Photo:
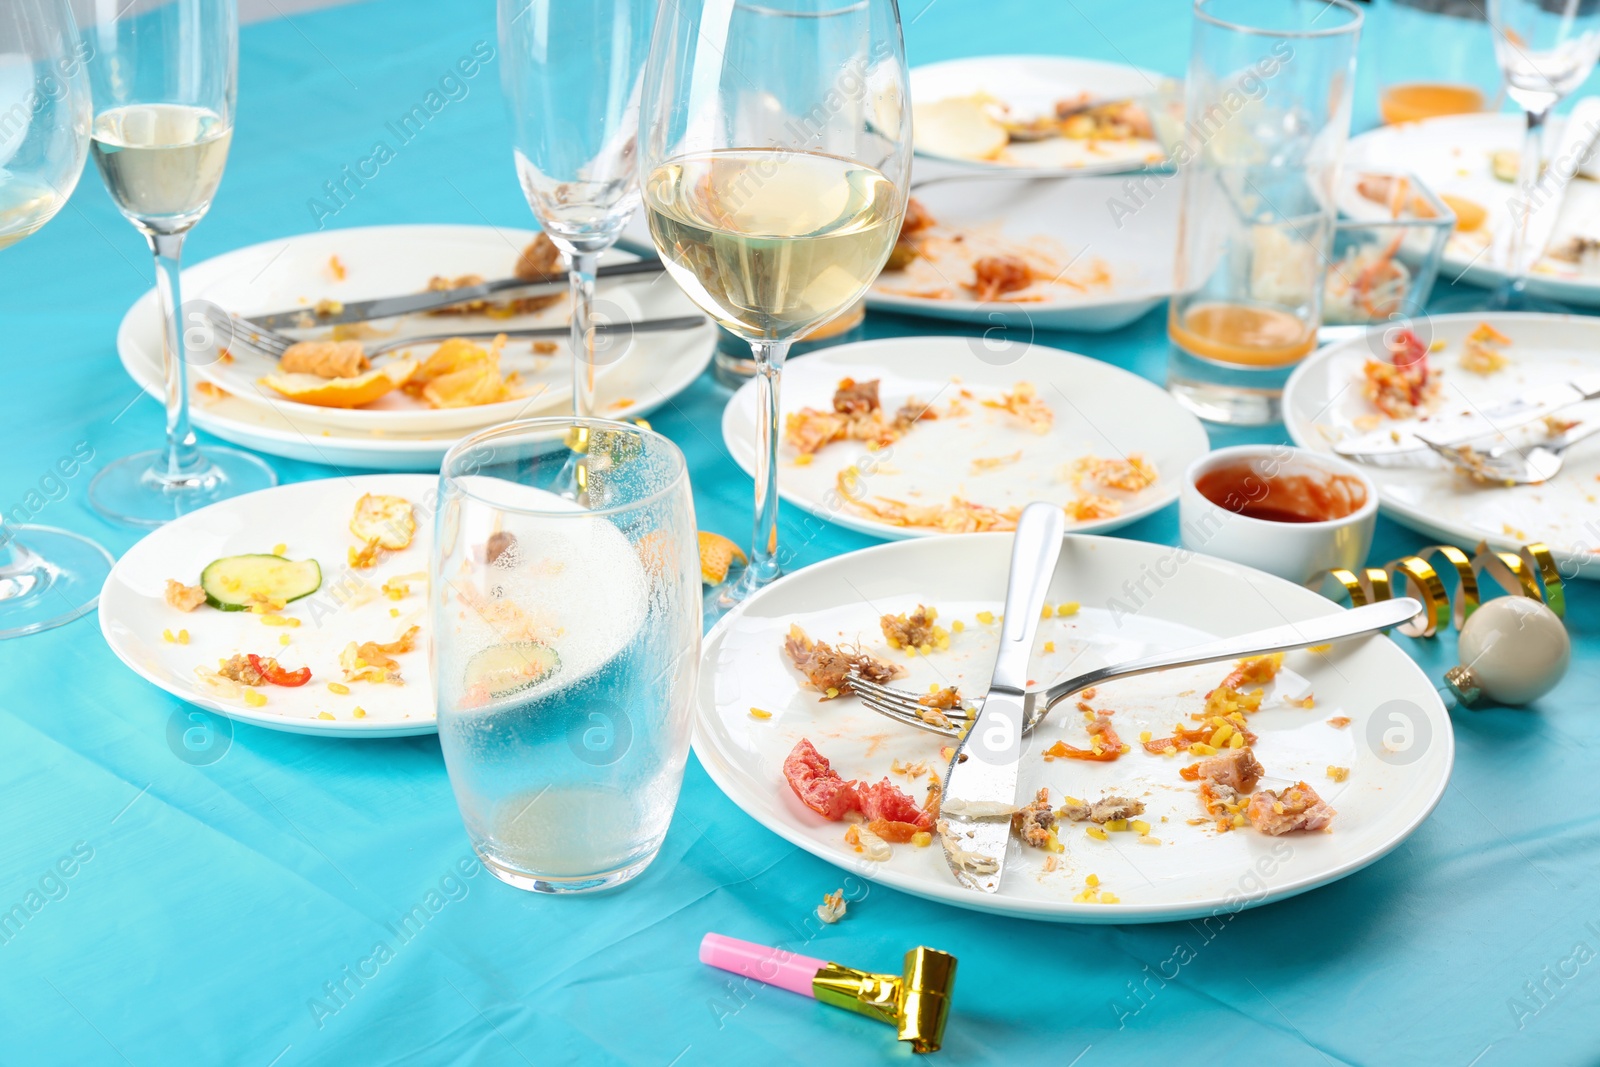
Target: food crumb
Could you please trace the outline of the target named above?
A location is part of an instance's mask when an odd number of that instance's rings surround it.
[[[348,695],[351,691],[349,687],[339,682],[328,682],[327,685],[328,690],[338,695]]]
[[[1337,729],[1345,728],[1351,723],[1351,718],[1344,716],[1337,716],[1327,720],[1327,724]]]
[[[285,543],[278,543],[273,547],[272,554],[278,556],[284,556],[287,550],[287,547]]]
[[[995,617],[993,613],[988,611],[977,612],[976,618],[978,622],[985,625],[992,625],[995,621]]]
[[[759,720],[770,720],[772,717],[772,713],[757,707],[752,706],[749,710],[750,717]]]
[[[318,720],[333,720],[334,716],[328,712],[324,711],[318,713]]]
[[[1079,602],[1071,601],[1073,602],[1064,602],[1057,606],[1056,613],[1059,617],[1068,617],[1077,614],[1081,606]]]
[[[1347,780],[1350,772],[1349,768],[1330,765],[1327,768],[1327,776],[1332,780],[1336,782],[1343,782]]]
[[[367,713],[364,708],[358,706],[353,709],[353,717],[358,719],[366,717]]]
[[[266,697],[254,689],[246,689],[243,694],[243,700],[246,705],[252,707],[260,707],[266,705],[267,701]]]
[[[822,904],[817,907],[816,913],[823,922],[831,924],[836,923],[846,915],[847,906],[841,888],[825,896]]]
[[[280,634],[279,641],[280,645],[287,646],[291,643],[291,639],[288,633]],[[180,637],[180,643],[188,643],[184,641]]]

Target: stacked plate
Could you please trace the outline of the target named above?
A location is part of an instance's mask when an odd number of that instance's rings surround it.
[[[397,392],[360,408],[321,407],[289,399],[259,381],[276,368],[273,360],[233,345],[228,358],[190,366],[192,420],[201,428],[244,447],[289,458],[363,469],[433,471],[452,442],[477,429],[514,419],[568,411],[571,403],[571,355],[564,340],[535,347],[525,340],[506,344],[501,369],[518,373],[519,398],[489,405],[438,409]],[[507,277],[534,232],[473,226],[397,225],[306,234],[239,249],[195,265],[183,272],[186,328],[197,323],[201,301],[244,316],[303,306],[309,312],[321,301],[347,302],[424,290],[433,277]],[[710,325],[700,329],[635,335],[597,373],[597,412],[607,417],[623,419],[644,415],[687,387],[709,363],[715,342]],[[536,312],[508,317],[416,315],[369,324],[366,334],[374,343],[412,336],[565,325],[571,313],[567,296]],[[602,285],[596,310],[609,321],[667,318],[699,313],[668,278],[658,273]],[[161,326],[156,294],[151,290],[128,311],[118,332],[118,354],[131,377],[154,396],[163,396]],[[327,337],[328,329],[298,331],[302,340]],[[412,358],[427,358],[432,344],[409,350]],[[607,262],[636,258],[618,250]]]

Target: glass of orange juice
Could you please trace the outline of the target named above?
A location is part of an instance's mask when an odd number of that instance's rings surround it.
[[[1376,59],[1378,110],[1382,123],[1395,124],[1498,109],[1502,84],[1482,0],[1375,0],[1366,33]]]
[[[1315,349],[1321,318],[1322,291],[1335,215],[1334,185],[1349,128],[1354,66],[1362,13],[1350,0],[1196,0],[1182,139],[1170,151],[1182,180],[1182,204],[1168,332],[1172,347],[1167,386],[1203,419],[1252,426],[1279,421],[1282,386],[1295,365]]]

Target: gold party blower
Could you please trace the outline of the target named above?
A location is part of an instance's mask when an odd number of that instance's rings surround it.
[[[916,1054],[939,1050],[948,1016],[957,960],[947,953],[920,946],[906,953],[902,974],[873,973],[708,932],[700,945],[701,962],[894,1025],[899,1040],[909,1042]]]

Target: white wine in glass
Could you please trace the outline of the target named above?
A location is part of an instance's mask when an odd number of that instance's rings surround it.
[[[87,158],[91,116],[89,85],[82,63],[86,52],[66,0],[7,0],[0,4],[0,251],[36,233],[58,212],[76,186]],[[17,523],[0,514],[0,640],[41,631],[72,621],[93,610],[113,562],[108,552],[93,541],[62,529]]]
[[[221,180],[231,142],[236,87],[237,15],[235,0],[164,0],[158,4],[100,4],[89,32],[93,50],[89,66],[97,109],[93,125],[93,156],[115,205],[148,241],[156,267],[156,284],[163,321],[166,417],[166,447],[121,458],[102,469],[90,485],[89,502],[106,518],[141,526],[157,526],[211,503],[276,484],[275,472],[257,457],[231,448],[198,447],[189,421],[188,364],[194,358],[214,358],[228,339],[215,337],[198,349],[191,339],[213,329],[198,311],[185,318],[180,280],[182,247],[187,233],[207,214]]]
[[[777,463],[780,371],[792,341],[859,301],[888,259],[904,214],[911,145],[906,69],[898,8],[893,0],[738,0],[721,4],[662,4],[646,74],[641,123],[647,131],[640,157],[643,202],[654,241],[672,277],[693,301],[750,344],[756,365],[757,431],[754,535],[749,565],[738,579],[718,594],[711,611],[725,610],[779,575]]]

